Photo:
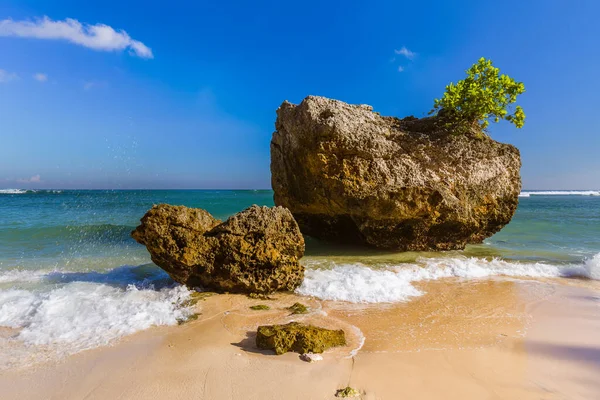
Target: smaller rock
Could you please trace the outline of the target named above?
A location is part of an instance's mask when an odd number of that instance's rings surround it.
[[[221,293],[238,293],[267,295],[276,291],[292,291],[300,285],[304,277],[304,268],[298,261],[304,255],[304,239],[290,211],[281,207],[261,207],[254,205],[232,216],[224,222],[216,219],[205,210],[162,204],[152,207],[141,220],[141,224],[132,232],[132,236],[137,242],[146,246],[154,263],[166,271],[172,279],[191,288],[200,287],[214,290]]]
[[[185,318],[177,319],[178,325],[182,325],[188,322],[194,321],[198,319],[200,314],[198,313],[194,313]]]
[[[185,307],[190,307],[196,305],[200,300],[204,301],[209,297],[210,297],[217,293],[211,292],[200,292],[194,291],[190,294],[190,298],[181,304]]]
[[[335,395],[336,397],[345,398],[349,398],[360,397],[360,393],[355,389],[348,386],[347,388],[337,390],[336,394]]]
[[[249,307],[250,309],[255,310],[270,310],[270,307],[266,305],[261,304],[259,305],[254,305]]]
[[[308,308],[304,305],[298,302],[289,307],[287,309],[291,311],[291,314],[304,314],[308,313]]]
[[[311,363],[324,360],[323,359],[322,355],[310,353],[307,353],[305,354],[300,355],[300,359],[307,362]]]
[[[296,322],[291,322],[285,325],[279,325],[259,326],[257,331],[256,344],[259,349],[267,349],[274,350],[276,354],[280,355],[292,351],[302,354],[309,353],[320,353],[332,347],[341,346],[346,345],[345,334],[343,330],[332,330],[303,324]]]
[[[270,296],[265,294],[253,293],[249,293],[247,296],[250,298],[254,299],[263,300],[276,300],[276,298]]]

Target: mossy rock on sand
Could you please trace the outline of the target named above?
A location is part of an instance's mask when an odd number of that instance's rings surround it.
[[[346,345],[345,334],[343,330],[332,330],[303,324],[296,322],[292,322],[285,325],[279,325],[259,326],[257,331],[256,344],[259,349],[267,349],[274,350],[276,354],[280,355],[290,351],[302,354],[307,353],[321,353],[332,347],[342,346]]]
[[[188,322],[194,321],[198,319],[200,314],[198,313],[194,313],[185,318],[177,319],[178,325],[182,325]]]
[[[335,395],[336,397],[345,398],[359,397],[360,393],[355,389],[348,386],[347,388],[337,390],[336,394]]]
[[[183,308],[184,307],[188,307],[196,305],[200,300],[204,301],[205,300],[209,297],[210,297],[216,294],[217,293],[211,292],[197,292],[195,291],[190,294],[190,298],[182,303]]]
[[[293,314],[304,314],[308,313],[308,308],[304,305],[300,303],[296,302],[298,303],[295,303],[291,306],[286,308]]]
[[[250,298],[254,299],[265,300],[276,300],[276,298],[270,296],[265,294],[255,293],[249,293],[247,296]]]
[[[270,307],[266,305],[261,304],[259,305],[254,305],[249,307],[250,309],[255,310],[270,310]]]

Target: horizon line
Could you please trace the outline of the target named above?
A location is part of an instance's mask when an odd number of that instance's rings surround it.
[[[218,191],[218,190],[225,191],[240,191],[245,190],[249,191],[262,190],[274,190],[271,188],[67,188],[55,187],[33,188],[4,187],[6,188],[0,188],[0,190],[195,190]],[[543,188],[545,189],[521,189],[520,192],[535,191],[591,191],[600,190],[600,188],[588,188],[566,189]]]

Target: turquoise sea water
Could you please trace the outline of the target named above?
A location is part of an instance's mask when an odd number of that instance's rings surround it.
[[[146,249],[130,239],[130,232],[153,204],[165,203],[204,208],[221,220],[253,204],[273,206],[272,191],[218,191],[172,190],[107,191],[47,190],[32,191],[2,190],[0,194],[0,329],[9,329],[8,334],[0,337],[7,349],[19,344],[35,350],[71,352],[109,343],[118,338],[153,325],[174,324],[188,312],[179,306],[188,296],[187,290],[175,284],[159,269],[152,265]],[[411,282],[435,279],[484,279],[491,276],[566,277],[600,278],[600,192],[523,192],[517,213],[510,224],[483,244],[470,246],[466,250],[440,253],[396,253],[329,245],[307,238],[307,253],[303,261],[307,268],[306,280],[297,293],[325,299],[368,303],[406,301],[421,294]],[[4,356],[6,365],[15,365],[25,356],[21,349]]]

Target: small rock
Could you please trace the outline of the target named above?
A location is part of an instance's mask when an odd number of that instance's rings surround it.
[[[296,322],[292,322],[285,325],[279,325],[259,326],[257,331],[256,344],[259,349],[267,349],[274,350],[276,354],[280,355],[290,351],[302,354],[311,353],[320,353],[332,347],[341,346],[346,345],[345,334],[343,330],[332,330],[303,324]]]
[[[259,305],[254,305],[249,307],[250,309],[255,310],[270,310],[270,307],[266,305],[261,304]]]
[[[310,353],[306,353],[301,355],[300,354],[300,359],[307,362],[311,363],[324,360],[323,359],[322,355]]]
[[[287,309],[291,311],[292,314],[304,314],[308,313],[308,308],[304,305],[300,303],[296,302],[298,303],[295,303],[291,306],[287,308]]]
[[[335,395],[336,397],[345,398],[349,398],[360,397],[360,393],[355,389],[348,386],[347,388],[337,390],[336,394]]]
[[[179,326],[180,325],[185,324],[185,323],[197,320],[198,319],[200,314],[198,313],[194,313],[184,318],[182,318],[177,320]]]

